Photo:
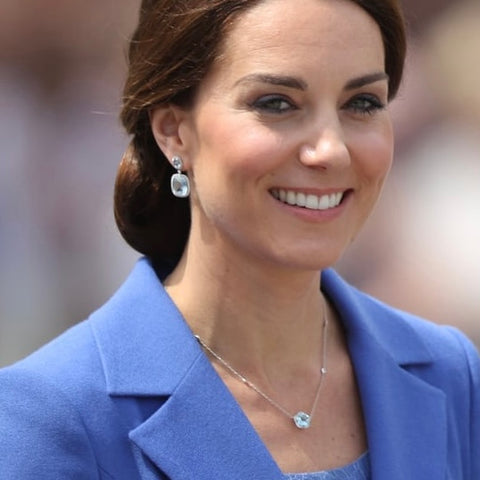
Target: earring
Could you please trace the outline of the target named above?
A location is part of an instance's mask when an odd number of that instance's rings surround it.
[[[172,163],[173,167],[177,170],[177,173],[172,175],[171,180],[171,190],[174,196],[180,198],[185,198],[189,196],[190,192],[190,184],[188,176],[180,172],[182,171],[183,165],[182,159],[178,156],[174,156],[172,159]]]

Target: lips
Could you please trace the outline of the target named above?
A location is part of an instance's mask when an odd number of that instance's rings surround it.
[[[326,210],[337,207],[341,202],[344,196],[344,191],[319,196],[314,194],[281,189],[272,189],[271,193],[273,197],[282,202],[289,205],[301,207],[313,210]]]

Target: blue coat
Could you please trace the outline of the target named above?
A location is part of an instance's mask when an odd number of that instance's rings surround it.
[[[74,327],[26,359],[0,371],[0,479],[19,480],[99,479],[244,480],[281,480],[283,475],[241,410],[212,367],[174,305],[164,291],[148,260],[141,259],[126,282],[111,300],[86,321]],[[480,480],[480,362],[476,351],[469,341],[455,329],[437,326],[386,306],[349,286],[331,269],[322,275],[322,288],[338,310],[346,328],[349,346],[361,393],[374,480]]]

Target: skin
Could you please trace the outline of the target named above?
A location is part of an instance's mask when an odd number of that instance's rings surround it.
[[[189,242],[179,264],[165,282],[166,289],[195,333],[258,387],[290,411],[310,410],[319,380],[324,305],[318,271],[334,264],[357,234],[375,204],[393,159],[393,134],[387,104],[388,82],[384,72],[384,51],[379,27],[362,9],[347,0],[306,0],[300,3],[287,0],[266,0],[237,18],[225,38],[222,53],[200,87],[193,108],[185,110],[172,106],[161,107],[151,113],[152,132],[166,156],[181,155],[191,181],[192,224]],[[212,359],[214,365],[283,471],[315,471],[350,463],[367,449],[360,400],[341,324],[327,300],[329,374],[325,380],[312,427],[304,432],[296,429],[288,418],[236,379]],[[314,210],[287,204],[277,198],[281,190],[317,196],[337,194],[343,200],[332,209]]]

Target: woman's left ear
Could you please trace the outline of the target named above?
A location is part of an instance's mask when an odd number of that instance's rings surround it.
[[[175,156],[181,156],[184,160],[184,164],[188,162],[188,155],[187,153],[188,143],[184,126],[186,119],[187,112],[175,106],[168,105],[155,108],[149,112],[151,130],[157,144],[169,161]]]

